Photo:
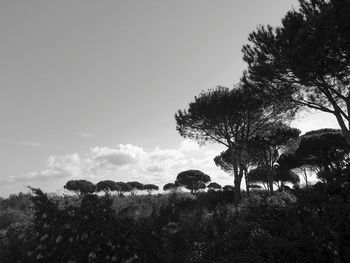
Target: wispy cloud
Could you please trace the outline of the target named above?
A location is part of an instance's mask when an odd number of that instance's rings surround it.
[[[19,142],[19,145],[31,147],[35,147],[38,148],[42,147],[42,144],[36,142],[24,141],[23,142]]]
[[[87,139],[94,136],[95,135],[89,132],[80,131],[76,131],[75,134],[84,139]]]
[[[1,139],[0,140],[0,144],[18,145],[21,146],[32,147],[39,148],[43,146],[42,144],[37,142],[32,141],[28,141],[22,140],[24,141],[18,140],[14,140],[3,138]]]

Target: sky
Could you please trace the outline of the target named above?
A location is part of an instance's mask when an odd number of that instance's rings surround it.
[[[0,196],[27,190],[26,186],[39,187],[46,191],[62,193],[64,182],[73,179],[86,179],[95,183],[101,180],[129,181],[137,180],[143,183],[154,183],[162,187],[165,183],[173,182],[179,172],[189,169],[199,169],[210,175],[213,181],[223,184],[232,184],[233,179],[214,165],[213,158],[224,149],[217,145],[199,146],[193,141],[184,140],[177,132],[174,115],[178,109],[184,109],[200,92],[220,85],[230,87],[238,82],[245,67],[242,58],[241,48],[247,41],[248,34],[260,24],[279,25],[286,11],[298,6],[296,0],[236,0],[181,0],[175,1],[161,0],[95,1],[89,0],[31,1],[7,0],[0,3]],[[304,113],[292,124],[304,131],[325,127],[337,127],[334,117],[323,114]]]

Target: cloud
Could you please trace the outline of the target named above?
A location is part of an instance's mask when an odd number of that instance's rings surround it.
[[[195,151],[199,150],[199,146],[198,143],[197,143],[193,141],[187,140],[183,140],[180,144],[180,149],[185,152],[188,152]]]
[[[38,148],[42,147],[42,144],[38,143],[39,142],[29,141],[20,141],[14,140],[3,138],[1,139],[0,140],[0,144],[5,144],[16,145],[29,147],[33,147]]]
[[[76,131],[75,134],[84,139],[87,139],[94,136],[95,135],[89,132],[80,131]]]
[[[15,177],[10,178],[10,182],[28,182],[32,183],[43,181],[47,182],[50,180],[54,183],[59,179],[67,181],[71,179],[84,179],[89,180],[95,183],[101,180],[130,181],[136,180],[145,183],[153,183],[161,186],[175,180],[178,173],[188,169],[196,169],[201,170],[211,176],[213,181],[230,179],[228,175],[223,172],[214,164],[213,159],[221,150],[205,147],[201,147],[188,141],[183,141],[177,148],[166,149],[158,147],[150,150],[134,145],[128,144],[120,144],[114,147],[105,147],[97,146],[92,148],[84,154],[80,155],[76,153],[59,156],[49,156],[47,163],[46,168],[38,172],[31,172]],[[56,189],[63,187],[60,184]]]
[[[95,147],[90,150],[90,155],[92,159],[96,164],[96,166],[101,167],[111,165],[118,166],[122,166],[136,162],[138,159],[142,158],[142,156],[146,154],[143,149],[137,146],[134,146],[130,144],[125,145],[121,144],[113,148],[105,147]]]

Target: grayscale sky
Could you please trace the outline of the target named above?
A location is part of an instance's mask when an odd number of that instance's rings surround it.
[[[176,132],[174,114],[178,109],[183,108],[201,91],[220,85],[231,87],[238,81],[244,68],[242,60],[241,47],[246,43],[248,34],[259,24],[278,25],[286,11],[297,5],[297,0],[185,0],[169,1],[165,0],[91,1],[86,0],[32,1],[5,0],[0,2],[0,181],[0,196],[26,190],[25,185],[40,187],[47,191],[62,191],[63,184],[70,179],[86,179],[95,182],[104,179],[119,181],[139,180],[144,183],[154,183],[161,186],[174,180],[178,172],[187,169],[200,169],[212,176],[213,180],[223,184],[232,183],[232,179],[213,165],[212,159],[222,149],[218,146],[200,147],[192,142],[183,140]],[[336,127],[333,117],[318,114],[316,118],[307,117],[294,123],[303,131],[323,127]]]

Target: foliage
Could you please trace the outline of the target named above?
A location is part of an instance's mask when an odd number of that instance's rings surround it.
[[[153,184],[145,184],[144,186],[144,190],[145,190],[147,191],[150,196],[153,191],[158,191],[159,189],[159,187]]]
[[[234,168],[234,164],[232,163],[230,150],[228,149],[222,152],[214,158],[214,163],[224,171],[227,173],[230,173],[228,174],[233,175]]]
[[[36,262],[33,256],[33,252],[35,248],[35,233],[32,222],[28,220],[28,221],[15,222],[3,229],[0,229],[0,258],[2,263],[24,262],[29,263]]]
[[[224,186],[223,186],[222,190],[225,191],[234,191],[235,187],[234,189],[234,186],[230,185],[226,185]]]
[[[249,43],[243,47],[244,59],[248,65],[248,69],[243,79],[247,82],[256,87],[256,92],[269,95],[277,100],[297,102],[299,105],[333,114],[336,118],[344,136],[348,144],[350,144],[350,119],[349,115],[350,101],[350,66],[350,19],[349,15],[350,9],[350,2],[346,0],[300,0],[300,6],[298,10],[289,11],[282,20],[282,25],[276,28],[260,26],[249,35]]]
[[[96,189],[96,186],[92,183],[86,180],[69,180],[64,186],[65,189],[75,192],[79,197],[92,193],[94,193]]]
[[[174,183],[168,183],[164,185],[163,188],[164,191],[171,191],[175,192],[177,190],[178,186]]]
[[[207,188],[205,184],[211,181],[211,180],[210,176],[198,170],[188,170],[181,172],[177,175],[176,182],[178,185],[183,186],[190,190],[192,194],[198,192],[198,190]]]
[[[209,142],[215,142],[226,146],[230,157],[230,163],[233,167],[233,171],[236,197],[237,202],[241,198],[240,187],[243,173],[246,169],[246,157],[244,159],[246,143],[250,138],[266,128],[269,125],[279,120],[285,120],[293,117],[293,111],[287,103],[282,104],[277,101],[268,100],[256,95],[248,84],[235,87],[231,90],[227,88],[221,87],[201,93],[189,106],[187,110],[180,110],[175,114],[175,118],[177,125],[177,129],[181,136],[195,140],[202,144]]]
[[[111,191],[118,191],[116,190],[120,187],[116,182],[109,180],[103,180],[105,181],[101,181],[96,184],[96,190],[99,191],[103,191],[107,194]]]
[[[350,146],[346,142],[340,130],[332,129],[322,129],[308,132],[302,135],[294,147],[295,149],[287,154],[282,154],[278,161],[283,169],[291,169],[301,167],[308,167],[318,171],[322,178],[326,180],[327,176],[321,176],[328,174],[333,174],[340,170],[345,159],[350,150]],[[333,180],[330,176],[327,180]]]
[[[89,194],[84,196],[80,206],[65,205],[60,210],[55,202],[50,201],[44,193],[38,189],[33,189],[34,195],[32,199],[36,210],[34,218],[35,228],[38,234],[36,238],[36,248],[33,256],[37,262],[65,262],[69,261],[78,262],[126,262],[127,259],[136,258],[142,262],[160,262],[158,252],[156,248],[159,244],[155,235],[138,223],[129,219],[116,218],[115,213],[111,207],[112,201],[109,196],[101,197]]]
[[[279,188],[285,184],[283,183],[291,183],[295,185],[295,184],[299,183],[300,180],[298,176],[292,171],[288,170],[284,170],[276,168],[272,171],[269,167],[265,167],[263,166],[250,170],[248,174],[248,181],[254,183],[262,183],[267,190],[268,188],[269,183],[269,179],[270,175],[274,183],[276,183]]]
[[[126,183],[129,184],[131,186],[131,190],[130,191],[131,195],[136,195],[139,190],[144,190],[144,185],[142,183],[135,181],[130,182]]]
[[[32,197],[35,213],[33,221],[16,221],[0,231],[0,257],[5,262],[70,262],[129,262],[160,262],[164,263],[179,262],[281,262],[285,263],[300,262],[348,262],[350,258],[350,231],[348,222],[350,217],[350,163],[345,163],[335,180],[328,183],[321,183],[309,188],[277,192],[271,197],[267,191],[252,191],[249,197],[243,197],[237,210],[234,205],[234,191],[215,191],[193,195],[189,193],[175,193],[163,195],[131,196],[124,198],[110,195],[102,196],[87,194],[77,203],[75,197],[70,196],[52,199],[38,189],[33,189],[34,193]]]
[[[116,185],[117,185],[116,190],[118,194],[118,196],[122,197],[127,192],[131,192],[132,188],[132,187],[129,183],[121,182],[117,182]]]
[[[207,188],[209,189],[216,190],[220,190],[222,188],[221,185],[215,182],[210,182],[212,183],[208,184]]]
[[[290,143],[296,140],[300,134],[300,130],[291,127],[283,123],[275,123],[263,132],[255,136],[248,142],[250,154],[255,161],[256,159],[256,166],[262,166],[273,167],[274,163],[276,162],[281,150]]]
[[[269,190],[272,195],[273,191],[273,181],[283,181],[283,177],[289,177],[286,181],[290,180],[293,176],[287,172],[283,175],[283,171],[279,171],[277,172],[274,166],[281,151],[285,147],[292,142],[297,139],[300,133],[300,130],[291,127],[281,122],[278,122],[271,125],[264,131],[250,139],[248,143],[249,154],[255,162],[256,168],[249,173],[251,174],[257,171],[261,173],[262,167],[265,172],[267,185]],[[248,176],[251,177],[246,181],[252,181],[252,176]],[[278,176],[282,180],[276,180]]]
[[[11,224],[16,223],[26,222],[29,221],[32,215],[29,210],[25,212],[21,210],[8,209],[4,209],[6,210],[0,210],[0,229],[4,229],[10,226]]]
[[[21,210],[24,211],[30,209],[32,205],[30,198],[31,194],[29,193],[23,193],[21,192],[17,194],[12,194],[7,198],[0,201],[0,210],[7,209]]]

